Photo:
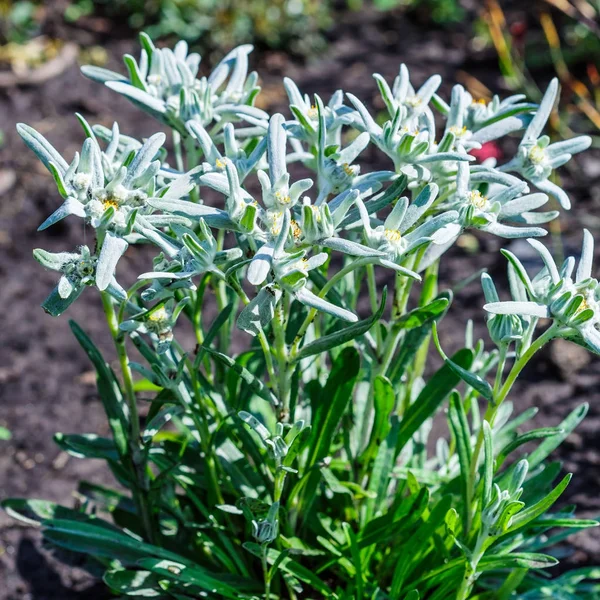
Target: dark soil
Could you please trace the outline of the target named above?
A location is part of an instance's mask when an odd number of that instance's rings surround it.
[[[57,251],[82,243],[81,221],[71,219],[40,234],[35,229],[56,207],[59,199],[50,176],[15,134],[15,123],[23,120],[45,134],[60,152],[71,157],[84,139],[73,112],[80,112],[91,122],[109,125],[117,118],[124,132],[141,138],[154,132],[157,125],[111,91],[83,78],[75,65],[50,82],[34,87],[23,86],[0,90],[0,127],[7,139],[0,153],[1,179],[16,174],[16,182],[0,193],[0,423],[13,433],[11,442],[0,442],[0,497],[44,498],[72,505],[78,479],[111,484],[111,477],[99,462],[76,460],[59,451],[51,439],[55,431],[108,434],[108,427],[95,388],[90,365],[70,332],[67,321],[75,318],[110,357],[112,353],[98,300],[91,291],[61,318],[50,318],[38,307],[55,283],[55,273],[44,271],[31,257],[35,246]],[[263,81],[263,103],[273,108],[286,107],[281,80],[284,75],[294,78],[301,90],[328,98],[338,87],[347,88],[366,101],[376,101],[376,87],[370,75],[375,71],[392,80],[401,62],[407,62],[414,82],[421,82],[436,71],[446,80],[441,93],[447,96],[451,86],[466,70],[493,90],[505,93],[493,54],[477,54],[470,48],[468,26],[451,30],[429,29],[397,12],[382,14],[365,11],[343,16],[335,26],[327,52],[315,62],[292,62],[282,53],[265,51],[251,58]],[[590,415],[556,455],[575,476],[564,499],[577,504],[582,515],[600,516],[600,448],[597,435],[600,425],[600,363],[575,346],[556,342],[526,372],[512,399],[518,412],[534,404],[540,408],[535,425],[556,425],[567,413],[582,402],[590,402]],[[107,597],[107,591],[82,569],[65,567],[41,547],[39,534],[0,512],[0,600],[45,600],[98,599]],[[578,253],[581,226],[588,226],[596,236],[600,233],[598,155],[592,155],[582,166],[564,176],[575,207],[561,222],[568,251]],[[499,240],[481,236],[475,253],[458,248],[444,261],[443,282],[451,286],[484,266],[501,279],[505,268]],[[126,52],[138,53],[130,32],[115,33],[114,28],[93,22],[84,30],[67,29],[57,24],[59,35],[84,47],[95,44],[103,45],[109,56],[108,67],[120,71],[119,57]],[[464,321],[475,318],[478,332],[483,333],[480,286],[475,282],[461,291],[442,331],[442,343],[449,349],[460,347]],[[569,565],[600,564],[600,535],[593,530],[575,535]],[[119,264],[120,278],[126,282],[148,266],[148,256],[132,252]]]

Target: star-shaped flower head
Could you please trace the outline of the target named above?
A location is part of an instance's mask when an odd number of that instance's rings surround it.
[[[551,81],[535,115],[527,128],[520,144],[515,158],[498,168],[504,171],[513,171],[519,173],[539,189],[556,198],[564,209],[570,209],[571,203],[567,194],[557,185],[550,180],[552,171],[568,162],[574,154],[586,150],[591,144],[592,139],[588,136],[581,136],[551,144],[548,136],[541,134],[549,118],[558,95],[559,87],[557,78]]]
[[[305,142],[312,146],[318,143],[319,110],[317,104],[311,101],[308,94],[302,95],[294,81],[287,77],[284,80],[284,85],[290,104],[290,109],[296,120],[285,125],[294,140]],[[326,126],[326,144],[340,146],[341,140],[342,126],[351,123],[354,111],[343,104],[344,95],[342,90],[337,90],[322,111]]]
[[[185,135],[186,131],[185,125],[188,120],[197,120],[205,126],[214,121],[236,121],[242,119],[261,127],[266,127],[267,114],[251,105],[258,91],[256,73],[248,74],[248,55],[252,49],[252,45],[244,45],[236,48],[223,58],[209,77],[197,78],[201,57],[196,53],[189,53],[186,41],[179,41],[173,50],[166,48],[157,48],[146,34],[142,33],[140,37],[142,50],[139,62],[129,55],[125,55],[124,61],[128,71],[128,77],[103,68],[88,66],[81,67],[84,75],[107,86],[127,98],[144,111]]]
[[[456,181],[456,193],[444,204],[447,208],[457,210],[459,214],[459,221],[462,228],[476,228],[505,238],[536,237],[546,235],[546,230],[528,225],[548,222],[558,215],[557,211],[544,212],[531,212],[547,203],[548,199],[547,195],[542,193],[526,194],[528,187],[526,183],[513,176],[493,170],[484,168],[471,169],[467,163],[459,163]]]
[[[217,243],[205,220],[201,218],[198,222],[198,231],[176,224],[171,227],[176,238],[161,231],[143,231],[144,235],[163,251],[154,261],[154,271],[143,273],[137,278],[153,280],[153,284],[142,293],[142,300],[153,300],[171,296],[176,289],[186,288],[195,289],[193,278],[199,275],[209,272],[216,273],[219,277],[224,278],[221,269],[226,265],[242,257],[242,251],[239,247],[219,251]]]
[[[340,144],[328,144],[328,139],[326,113],[321,99],[315,94],[315,102],[318,114],[318,136],[315,159],[304,162],[316,170],[319,193],[315,203],[317,206],[324,202],[332,194],[338,194],[350,189],[359,189],[364,192],[369,191],[374,192],[381,188],[381,182],[395,178],[395,173],[390,171],[376,171],[360,176],[360,165],[353,164],[361,153],[369,145],[370,136],[368,132],[362,132],[343,149]]]
[[[417,95],[406,96],[409,107],[394,100],[388,88],[382,87],[388,109],[395,107],[392,118],[381,126],[373,118],[364,104],[352,94],[346,94],[356,110],[354,126],[358,129],[369,133],[372,142],[393,161],[396,173],[404,173],[408,178],[410,187],[417,187],[431,180],[435,171],[446,172],[448,163],[460,161],[475,161],[474,157],[470,156],[461,148],[453,150],[450,143],[441,148],[435,143],[435,123],[431,109],[427,105],[435,87],[436,79],[427,81]],[[401,92],[402,98],[407,94],[406,90]]]
[[[600,354],[600,286],[597,279],[592,277],[592,269],[594,241],[589,231],[585,230],[581,258],[575,272],[575,257],[568,257],[559,268],[546,247],[536,240],[528,240],[540,255],[545,267],[531,280],[521,262],[510,251],[503,251],[512,265],[526,293],[526,299],[518,298],[504,302],[495,301],[485,305],[484,309],[491,313],[499,315],[515,315],[531,319],[548,318],[552,320],[557,330],[556,336],[573,340]]]
[[[97,275],[98,257],[92,254],[87,246],[81,246],[76,253],[66,252],[54,253],[39,249],[34,250],[34,258],[46,268],[58,271],[61,275],[59,282],[42,305],[45,311],[54,316],[59,316],[76,300],[87,286],[97,285]],[[127,300],[127,294],[111,274],[106,290],[120,302]]]
[[[204,154],[204,161],[202,165],[204,173],[225,171],[227,161],[231,161],[235,166],[241,183],[256,167],[266,151],[267,143],[267,138],[263,136],[248,154],[235,137],[235,130],[233,124],[227,123],[223,129],[224,155],[220,151],[215,142],[206,129],[198,121],[190,121],[187,125],[190,134],[196,139]]]
[[[173,328],[181,312],[190,298],[186,297],[177,302],[172,298],[160,302],[148,310],[144,310],[128,319],[120,324],[120,330],[130,332],[134,331],[141,333],[150,335],[155,345],[158,354],[163,354],[168,351],[173,340]]]
[[[452,90],[450,105],[446,105],[439,97],[434,98],[438,107],[446,117],[446,124],[443,138],[440,142],[440,151],[446,151],[463,149],[467,151],[480,148],[482,144],[495,140],[517,130],[521,129],[525,126],[526,120],[522,115],[535,109],[536,105],[521,101],[526,97],[522,95],[514,95],[502,101],[496,95],[489,104],[484,101],[477,101],[460,85],[455,85]]]
[[[26,144],[32,149],[53,175],[59,192],[64,200],[63,204],[39,226],[39,230],[43,230],[70,215],[81,217],[98,232],[99,252],[96,273],[96,283],[101,291],[106,289],[113,275],[117,262],[126,250],[134,232],[139,234],[143,228],[147,230],[177,223],[189,223],[188,219],[170,214],[157,215],[152,213],[167,200],[185,196],[195,184],[194,171],[174,178],[167,186],[157,191],[157,177],[162,163],[155,159],[165,140],[164,133],[156,133],[138,148],[123,156],[122,164],[117,167],[112,166],[115,145],[109,144],[109,155],[105,156],[91,130],[87,129],[89,135],[83,144],[81,154],[77,153],[69,165],[43,136],[25,124],[18,124],[17,129]],[[160,195],[161,199],[158,205],[153,204],[154,197]]]
[[[398,199],[392,210],[383,222],[375,220],[375,228],[372,224],[372,219],[364,202],[358,197],[357,202],[364,230],[365,239],[368,246],[384,253],[386,258],[380,260],[380,264],[393,269],[410,277],[419,278],[417,274],[400,265],[406,257],[418,249],[433,243],[438,243],[437,235],[449,224],[456,222],[459,216],[456,211],[449,211],[421,220],[432,205],[438,194],[438,186],[432,183],[427,185],[411,204],[406,196]]]

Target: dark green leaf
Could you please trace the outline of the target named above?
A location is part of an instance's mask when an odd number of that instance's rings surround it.
[[[296,362],[313,355],[318,354],[339,346],[359,337],[369,331],[373,325],[379,321],[384,311],[388,291],[384,288],[379,309],[370,317],[346,327],[328,335],[323,336],[303,347],[293,359]]]

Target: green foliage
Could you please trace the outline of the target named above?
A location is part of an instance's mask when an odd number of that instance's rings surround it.
[[[592,278],[593,240],[587,231],[579,264],[571,257],[559,266],[541,243],[530,240],[545,265],[532,279],[514,254],[507,252],[512,300],[503,303],[489,275],[482,276],[491,349],[467,328],[464,347],[447,356],[438,335],[453,317],[452,292],[438,290],[443,255],[463,231],[472,229],[507,238],[545,235],[540,226],[557,214],[533,212],[549,199],[544,193],[529,193],[528,182],[558,197],[566,210],[571,199],[549,179],[553,170],[590,144],[587,136],[552,145],[542,132],[559,90],[554,80],[538,108],[515,97],[481,106],[457,85],[448,104],[436,92],[442,79],[434,75],[415,91],[403,64],[393,88],[376,76],[389,119],[380,127],[357,97],[336,93],[328,104],[301,94],[291,79],[285,79],[292,119],[256,109],[257,75],[248,72],[248,46],[235,49],[206,77],[197,77],[200,58],[180,42],[173,51],[158,48],[143,34],[141,60],[125,57],[128,76],[88,66],[83,73],[132,101],[172,131],[174,157],[164,151],[165,134],[157,133],[143,142],[80,119],[87,140],[69,164],[38,131],[20,123],[18,133],[51,173],[63,202],[40,228],[70,216],[83,219],[97,244],[70,252],[33,251],[42,266],[60,273],[59,283],[42,306],[52,315],[60,314],[92,288],[100,294],[118,362],[104,356],[82,326],[71,323],[72,332],[93,365],[111,437],[82,432],[56,433],[57,446],[75,458],[104,460],[116,480],[112,489],[81,481],[73,508],[39,500],[4,499],[8,514],[42,530],[48,546],[83,556],[116,595],[185,600],[195,598],[470,599],[597,598],[600,591],[596,569],[578,570],[550,580],[544,570],[557,564],[555,546],[573,530],[597,526],[597,521],[578,519],[560,500],[572,476],[547,458],[584,417],[588,406],[579,407],[556,428],[536,428],[510,399],[515,380],[537,351],[557,336],[600,351],[600,285]],[[525,129],[516,158],[504,165],[472,165],[471,151],[487,140]],[[129,248],[142,243],[158,250],[151,267],[126,291],[116,280],[118,261]],[[369,144],[380,151],[390,170],[361,173],[357,158]],[[219,206],[203,202],[207,187],[225,197]],[[431,103],[447,121],[439,141]],[[388,273],[388,287],[378,284],[376,273]],[[292,170],[311,176],[290,182]],[[542,316],[552,323],[538,335]]]

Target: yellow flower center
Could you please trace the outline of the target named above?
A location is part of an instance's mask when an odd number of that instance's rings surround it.
[[[314,119],[318,118],[318,110],[316,106],[314,105],[313,104],[307,112],[307,114],[310,119]]]
[[[532,163],[536,164],[540,164],[545,161],[546,156],[545,149],[537,145],[536,145],[532,147],[529,153],[529,159]]]
[[[574,314],[575,317],[585,310],[590,308],[590,306],[587,300],[584,295],[581,303],[577,309]]]
[[[343,163],[342,166],[343,169],[346,174],[351,177],[354,176],[354,168],[347,163]]]
[[[421,98],[416,95],[414,95],[406,98],[405,103],[407,106],[414,108],[418,107],[422,102]]]
[[[226,158],[224,159],[217,158],[215,162],[216,169],[223,170],[226,168],[226,163],[227,159]]]
[[[164,307],[161,307],[155,311],[148,316],[149,320],[155,323],[163,322],[164,321],[168,321],[168,313]]]
[[[487,206],[488,202],[488,197],[484,196],[477,190],[469,192],[469,201],[471,205],[478,209],[483,209]]]
[[[295,240],[297,240],[301,238],[302,234],[302,230],[296,220],[291,220],[291,224],[292,234]]]
[[[484,98],[480,98],[478,99],[473,99],[472,104],[485,105],[487,104],[487,102]]]
[[[281,192],[280,191],[276,191],[274,195],[277,201],[281,204],[287,205],[291,202],[291,198],[289,195],[285,195]]]
[[[103,201],[102,203],[104,210],[106,210],[112,206],[115,210],[119,208],[119,204],[118,203],[115,199],[111,197]]]
[[[402,237],[402,236],[399,230],[395,229],[385,229],[384,234],[387,240],[393,243],[397,243],[401,241]]]
[[[461,137],[467,132],[467,128],[466,126],[460,127],[456,126],[452,126],[449,128],[449,132],[453,134],[457,137]]]

